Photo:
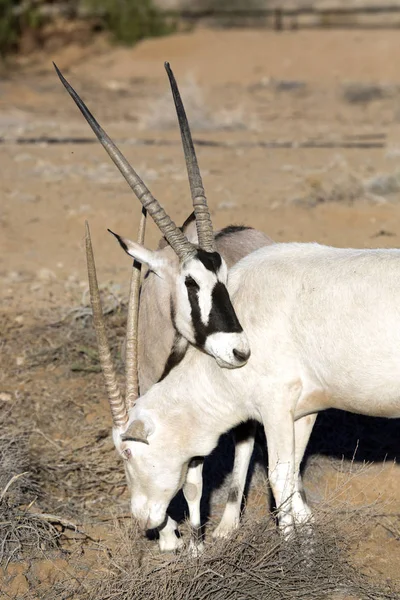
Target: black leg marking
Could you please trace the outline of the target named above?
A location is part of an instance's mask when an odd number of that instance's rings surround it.
[[[203,540],[203,526],[195,527],[192,526],[192,539],[195,545],[199,545]]]
[[[236,504],[238,502],[239,496],[239,492],[238,488],[234,487],[229,490],[229,493],[227,502]]]

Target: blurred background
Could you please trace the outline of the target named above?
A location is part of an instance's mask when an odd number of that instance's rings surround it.
[[[339,245],[371,246],[396,245],[400,178],[400,77],[396,60],[400,49],[400,2],[339,2],[208,0],[186,2],[175,0],[73,0],[61,2],[1,0],[0,35],[0,147],[2,166],[0,224],[2,228],[0,270],[10,291],[7,302],[26,303],[25,285],[37,287],[31,301],[57,304],[65,295],[65,281],[70,281],[71,294],[86,284],[81,244],[83,220],[88,217],[100,242],[99,259],[106,277],[124,285],[127,265],[113,241],[103,234],[106,225],[124,234],[129,221],[134,229],[139,213],[137,202],[98,144],[55,75],[51,61],[55,61],[111,135],[115,137],[137,170],[179,223],[184,221],[190,210],[185,169],[175,115],[163,63],[170,60],[180,86],[194,135],[216,227],[236,222],[259,226],[276,240],[312,240]],[[148,243],[155,244],[159,236],[151,223],[148,228]],[[24,294],[21,298],[13,289],[14,279]]]
[[[40,493],[40,508],[83,520],[114,507],[127,508],[126,482],[109,434],[109,420],[89,313],[83,235],[85,218],[90,224],[114,354],[121,372],[120,347],[123,338],[130,263],[105,228],[134,238],[140,215],[139,203],[101,148],[55,74],[51,61],[56,63],[179,226],[191,212],[189,188],[173,104],[163,63],[169,60],[179,84],[192,130],[215,228],[241,223],[262,229],[276,241],[313,241],[340,246],[369,247],[400,246],[400,1],[358,0],[279,0],[102,0],[28,1],[0,0],[0,350],[0,416],[12,432],[16,422],[25,430],[26,458]],[[354,510],[382,502],[353,552],[355,565],[380,582],[399,580],[400,480],[395,458],[399,456],[398,423],[332,414],[320,417],[310,447],[305,480],[310,501],[315,507],[333,494],[335,507],[345,500]],[[256,469],[248,502],[266,509],[266,477],[261,467]],[[222,487],[206,508],[215,520],[224,503],[226,488]],[[29,590],[29,576],[9,569],[10,586],[18,574],[22,591]],[[149,221],[146,244],[155,248],[160,235]],[[93,532],[107,542],[109,533],[99,526]],[[90,563],[89,554],[85,554],[82,569]],[[31,502],[29,493],[17,502]],[[376,461],[366,469],[363,462]]]

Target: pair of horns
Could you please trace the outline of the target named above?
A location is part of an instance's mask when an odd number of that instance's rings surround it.
[[[97,279],[96,270],[93,251],[88,223],[85,222],[85,242],[90,296],[98,347],[99,357],[110,405],[114,426],[118,428],[125,428],[128,421],[128,412],[137,399],[139,390],[138,381],[138,354],[137,350],[138,340],[138,319],[139,297],[141,266],[139,262],[133,261],[128,307],[126,343],[125,376],[126,388],[124,398],[119,387],[113,362],[109,348]],[[143,208],[139,229],[138,242],[143,245],[144,241],[146,218],[146,212]]]
[[[150,214],[156,224],[182,262],[195,254],[196,248],[170,218],[160,204],[153,196],[147,187],[121,152],[99,124],[76,92],[61,73],[57,66],[53,63],[59,78],[110,157],[118,168],[146,211]],[[213,228],[195,151],[187,118],[176,81],[168,62],[164,64],[168,75],[174,100],[179,124],[193,203],[196,220],[196,224],[200,248],[213,253],[215,249]]]
[[[100,360],[110,405],[114,426],[125,429],[129,419],[128,412],[137,399],[139,390],[138,381],[138,322],[140,275],[140,264],[134,261],[132,269],[128,308],[126,343],[125,375],[126,387],[124,399],[119,386],[108,343],[97,278],[93,251],[88,223],[86,221],[85,241],[90,295]],[[116,146],[104,131],[75,91],[62,75],[58,68],[54,65],[60,79],[105,149],[143,205],[142,215],[137,242],[143,246],[147,210],[171,246],[182,261],[195,253],[195,247],[187,239],[182,232],[172,221]],[[200,246],[205,250],[210,252],[214,251],[214,235],[210,216],[188,122],[176,82],[169,64],[165,63],[174,99],[180,128],[192,197]]]

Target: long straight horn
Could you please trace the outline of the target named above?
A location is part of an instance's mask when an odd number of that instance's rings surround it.
[[[127,320],[126,347],[125,353],[126,405],[128,411],[132,408],[139,394],[138,367],[138,323],[141,265],[138,261],[134,261],[132,268]],[[144,243],[146,220],[146,212],[143,208],[138,235],[138,243],[143,245]]]
[[[99,356],[111,410],[113,421],[115,427],[122,427],[126,425],[128,421],[128,415],[125,403],[118,385],[117,379],[108,344],[106,333],[103,313],[97,279],[96,270],[88,223],[86,221],[85,228],[86,253],[90,296],[93,314],[94,325],[96,333]]]
[[[195,151],[190,129],[185,111],[178,87],[173,73],[168,62],[165,62],[165,68],[168,75],[176,109],[181,135],[188,175],[196,221],[196,225],[200,247],[207,251],[211,252],[215,251],[213,227],[209,210]]]
[[[167,214],[123,155],[99,124],[76,92],[64,77],[56,65],[53,63],[56,71],[62,83],[78,107],[102,145],[124,177],[127,182],[143,206],[149,213],[165,238],[182,261],[195,254],[195,248],[188,240]]]

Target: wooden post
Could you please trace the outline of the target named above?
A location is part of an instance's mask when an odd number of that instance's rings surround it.
[[[276,8],[274,12],[274,27],[276,31],[282,31],[283,29],[283,18],[282,9],[278,8]]]

